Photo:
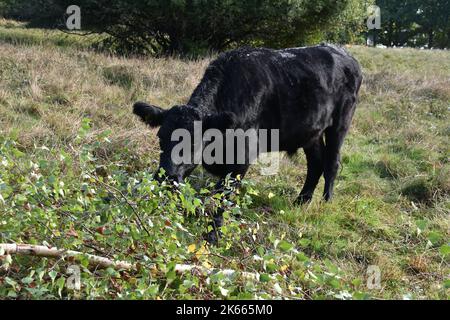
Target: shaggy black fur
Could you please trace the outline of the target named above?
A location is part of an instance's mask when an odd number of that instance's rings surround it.
[[[225,129],[230,128],[280,129],[280,150],[293,154],[300,148],[304,149],[307,159],[307,174],[306,181],[297,201],[303,203],[310,200],[320,178],[323,173],[325,180],[324,199],[331,200],[340,157],[340,150],[351,123],[356,105],[358,92],[362,81],[362,74],[359,64],[345,49],[330,45],[320,45],[313,47],[276,50],[260,48],[243,48],[224,53],[209,65],[202,80],[193,93],[187,105],[174,107],[166,110],[140,102],[134,105],[134,113],[152,127],[161,126],[158,134],[162,151],[160,165],[172,179],[181,180],[194,170],[195,165],[174,165],[170,159],[171,150],[176,143],[171,141],[171,133],[178,128],[185,128],[192,132],[194,121],[203,120],[203,129],[214,128]],[[215,164],[204,166],[206,170],[222,178],[228,174],[244,176],[250,164],[238,165]]]

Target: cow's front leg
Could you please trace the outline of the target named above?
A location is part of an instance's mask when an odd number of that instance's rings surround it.
[[[248,166],[243,170],[238,171],[241,173],[232,173],[231,176],[232,180],[230,184],[227,185],[225,177],[220,179],[216,185],[214,193],[220,193],[224,194],[226,198],[230,197],[231,193],[235,190],[240,187],[241,181],[244,177],[248,169]],[[205,235],[205,239],[208,243],[213,244],[218,244],[220,237],[220,229],[223,224],[223,215],[224,209],[220,206],[212,216],[212,221],[210,225],[213,229]],[[239,175],[240,179],[236,179]]]
[[[212,230],[205,234],[204,238],[208,243],[213,244],[218,244],[220,237],[220,228],[222,227],[223,223],[223,215],[224,209],[222,208],[218,208],[216,212],[212,215],[212,220],[210,224]]]
[[[299,196],[296,200],[294,204],[303,204],[312,200],[313,194],[321,176],[324,170],[324,165],[325,147],[322,136],[319,140],[312,145],[304,149],[307,161],[307,175],[305,183]]]

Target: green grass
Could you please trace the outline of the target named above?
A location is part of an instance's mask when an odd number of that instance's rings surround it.
[[[210,59],[196,60],[119,58],[88,51],[73,38],[58,42],[61,35],[54,31],[50,38],[45,31],[24,29],[16,26],[0,26],[0,126],[1,130],[0,203],[0,242],[48,244],[89,253],[102,253],[115,258],[141,263],[144,267],[133,273],[83,269],[83,290],[79,294],[62,289],[69,261],[18,257],[4,258],[0,276],[0,295],[31,298],[221,298],[378,298],[449,299],[450,167],[449,161],[450,53],[446,51],[424,51],[408,49],[374,49],[351,46],[351,51],[362,64],[365,79],[352,128],[343,149],[342,168],[336,184],[335,199],[331,204],[320,201],[322,181],[312,203],[301,207],[292,206],[306,175],[305,159],[301,152],[293,160],[283,156],[279,175],[264,178],[254,166],[246,179],[246,187],[228,210],[223,242],[203,256],[190,249],[202,247],[201,233],[208,227],[202,211],[221,204],[187,187],[181,194],[154,183],[148,178],[157,165],[158,153],[156,132],[146,128],[131,115],[130,108],[135,100],[145,100],[158,105],[169,106],[185,102],[198,82]],[[174,275],[172,262],[198,264],[261,273],[263,281],[253,283],[242,278],[224,279],[220,276]],[[120,189],[146,221],[152,221],[149,235],[136,223],[133,210],[110,186]],[[367,289],[367,267],[377,265],[381,271],[381,289]],[[211,179],[198,170],[190,182],[200,191]],[[109,231],[104,234],[95,233],[100,226]],[[157,262],[156,270],[145,268]],[[138,187],[135,181],[145,181]]]
[[[84,36],[74,33],[66,33],[56,30],[48,30],[33,28],[25,28],[25,24],[11,20],[7,20],[0,17],[0,41],[3,43],[8,43],[18,45],[32,45],[55,46],[63,48],[69,47],[71,48],[86,49],[93,48],[105,37],[100,35],[92,35]]]

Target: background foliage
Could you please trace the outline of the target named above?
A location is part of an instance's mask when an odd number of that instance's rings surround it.
[[[450,0],[377,0],[375,3],[381,7],[382,12],[383,30],[379,33],[381,43],[390,46],[406,46],[419,47],[426,46],[429,48],[450,48]]]
[[[354,42],[359,41],[366,12],[366,4],[358,0],[325,0],[315,1],[293,0],[153,0],[138,1],[124,0],[104,1],[80,0],[76,1],[62,0],[40,0],[31,2],[24,0],[1,0],[7,6],[6,16],[31,22],[30,26],[51,28],[64,26],[64,14],[67,7],[72,4],[78,4],[82,9],[82,27],[85,31],[103,33],[110,36],[105,41],[108,46],[117,52],[127,53],[188,54],[204,53],[208,51],[218,51],[242,45],[256,45],[274,47],[285,47],[302,45],[328,39],[343,42],[350,41]]]

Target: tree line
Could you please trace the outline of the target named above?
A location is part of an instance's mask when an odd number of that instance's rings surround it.
[[[368,32],[366,24],[368,6],[375,3],[371,0],[143,0],[139,1],[129,0],[0,0],[0,15],[11,18],[27,21],[30,27],[65,28],[66,8],[76,3],[81,9],[81,25],[84,32],[105,34],[103,44],[117,53],[148,54],[163,55],[168,54],[197,55],[244,45],[262,46],[278,48],[312,44],[324,41],[339,43],[364,43]],[[382,21],[382,29],[377,32],[379,41],[388,46],[423,46],[445,48],[450,47],[449,0],[377,0],[376,4],[381,7]]]
[[[381,8],[382,28],[379,33],[379,41],[386,46],[408,46],[413,47],[442,48],[450,48],[450,0],[377,0],[376,3]]]

